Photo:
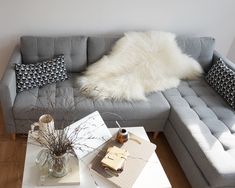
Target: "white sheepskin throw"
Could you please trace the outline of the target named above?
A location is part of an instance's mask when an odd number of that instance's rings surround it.
[[[133,100],[146,100],[146,93],[161,91],[178,86],[180,82],[180,79],[194,79],[201,75],[202,69],[199,63],[192,58],[182,53],[176,42],[174,34],[163,32],[149,31],[151,32],[130,32],[116,42],[110,54],[105,56],[89,67],[82,77],[77,80],[81,86],[81,92],[88,97],[96,99]]]

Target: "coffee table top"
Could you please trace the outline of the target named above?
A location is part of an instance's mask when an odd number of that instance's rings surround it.
[[[149,188],[153,187],[164,188],[171,188],[171,185],[156,154],[154,152],[148,161],[151,161],[147,163],[140,175],[136,181],[133,187],[138,188],[148,187]],[[38,178],[39,174],[38,174],[37,170],[32,170],[35,169],[35,160],[37,153],[42,149],[39,147],[31,144],[27,144],[27,148],[26,152],[22,188],[30,188],[43,187],[38,185]],[[80,185],[59,186],[59,187],[64,188],[70,187],[87,188],[97,188],[96,183],[95,185],[94,179],[98,183],[99,187],[106,188],[117,187],[113,185],[108,181],[103,178],[90,171],[85,164],[80,162]],[[129,131],[144,139],[149,140],[147,135],[143,127],[134,127],[128,128],[124,127]],[[110,132],[114,135],[118,129],[116,128],[109,128]],[[88,165],[93,158],[91,157],[85,161]],[[42,186],[45,188],[49,188],[58,187],[58,186]],[[91,174],[92,173],[92,177]]]

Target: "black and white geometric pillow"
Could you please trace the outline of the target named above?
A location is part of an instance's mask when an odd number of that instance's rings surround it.
[[[235,72],[231,69],[224,63],[222,59],[219,59],[211,68],[205,78],[206,78],[206,80],[217,92],[219,94],[224,98],[233,109],[235,109]]]
[[[17,92],[19,92],[37,87],[41,87],[48,84],[60,81],[63,81],[68,78],[64,60],[64,55],[59,55],[54,58],[37,63],[31,64],[16,64],[15,67],[16,74]]]

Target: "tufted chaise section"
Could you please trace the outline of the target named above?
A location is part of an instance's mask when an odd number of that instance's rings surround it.
[[[183,81],[178,88],[170,89],[164,92],[163,93],[171,106],[171,110],[169,120],[171,125],[193,160],[197,165],[201,172],[208,182],[211,187],[232,187],[235,183],[235,113],[217,93],[202,79],[201,80],[191,81]]]

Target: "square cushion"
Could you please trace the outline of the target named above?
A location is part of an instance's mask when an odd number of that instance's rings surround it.
[[[218,93],[222,96],[233,109],[235,109],[235,71],[234,71],[227,66],[223,61],[222,59],[219,59],[211,68],[205,78],[206,78],[206,80],[215,90]]]
[[[41,87],[46,85],[49,84],[60,81],[63,81],[68,78],[67,73],[65,66],[64,59],[64,55],[59,55],[58,57],[40,62],[32,64],[15,64],[17,91],[19,92],[37,87]]]

